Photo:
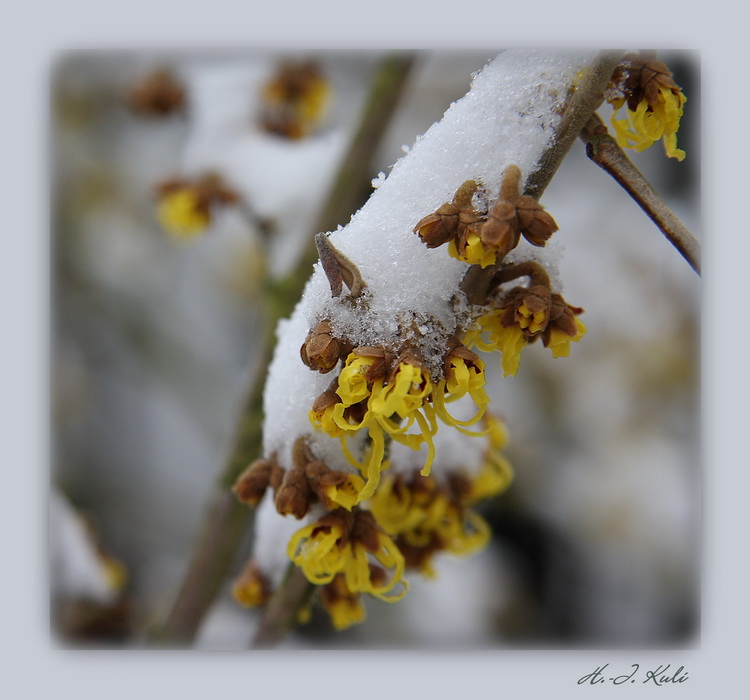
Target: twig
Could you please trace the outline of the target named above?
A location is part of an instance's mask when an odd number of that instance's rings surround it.
[[[307,579],[302,571],[295,564],[290,564],[282,583],[273,594],[267,606],[251,645],[252,649],[267,649],[272,648],[281,641],[292,631],[297,622],[299,613],[309,602],[315,588]]]
[[[585,125],[604,100],[604,92],[614,69],[622,57],[623,52],[604,51],[598,54],[571,94],[566,104],[552,144],[541,156],[535,169],[528,175],[523,193],[538,200],[541,196]],[[499,265],[492,265],[482,269],[479,265],[471,265],[460,285],[470,303],[483,303],[487,296],[491,282],[497,271]]]
[[[598,54],[591,66],[580,79],[565,106],[561,120],[557,128],[554,141],[540,159],[536,168],[527,178],[524,193],[538,200],[541,196],[583,128],[591,116],[601,105],[604,99],[604,93],[613,72],[624,52],[605,51]]]
[[[278,320],[290,314],[299,298],[317,257],[313,234],[334,229],[349,218],[371,190],[369,164],[394,111],[414,59],[410,53],[387,56],[377,71],[360,126],[340,167],[339,174],[310,239],[310,243],[294,271],[281,281],[268,283],[265,297],[265,330],[263,348],[258,365],[258,372],[249,389],[238,423],[234,439],[206,514],[203,527],[175,602],[165,623],[155,634],[157,641],[188,644],[193,640],[204,617],[234,565],[239,545],[249,526],[253,511],[237,501],[230,489],[237,477],[260,453],[262,422],[262,402],[266,371],[273,353],[273,331]],[[274,626],[287,624],[272,617],[263,623],[268,635]]]
[[[696,272],[700,276],[700,266],[701,248],[699,243],[625,154],[610,135],[598,115],[594,114],[587,122],[579,137],[586,143],[586,155],[615,179],[637,203]]]

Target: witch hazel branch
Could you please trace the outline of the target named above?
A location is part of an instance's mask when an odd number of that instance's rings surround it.
[[[291,318],[279,323],[277,349],[265,384],[263,458],[250,465],[233,486],[240,501],[258,508],[254,556],[234,583],[235,596],[242,604],[262,608],[282,583],[289,564],[299,569],[315,592],[300,612],[303,619],[311,603],[321,604],[338,630],[365,620],[367,595],[394,603],[407,595],[410,575],[434,576],[434,559],[444,554],[467,556],[485,547],[492,533],[474,506],[508,489],[514,473],[503,453],[508,437],[503,420],[492,411],[486,389],[486,372],[517,373],[525,347],[538,343],[562,358],[584,337],[583,310],[564,299],[555,239],[565,234],[540,202],[539,173],[552,162],[550,152],[567,149],[610,91],[621,106],[635,107],[631,127],[647,126],[650,142],[657,142],[659,128],[628,90],[658,104],[652,111],[670,120],[664,135],[668,155],[675,154],[674,111],[683,107],[660,68],[659,89],[639,88],[645,64],[613,53],[518,51],[504,52],[475,76],[470,91],[401,158],[346,227],[317,236],[320,259]],[[621,137],[640,149],[647,138]],[[620,119],[616,124],[618,135],[627,129]]]

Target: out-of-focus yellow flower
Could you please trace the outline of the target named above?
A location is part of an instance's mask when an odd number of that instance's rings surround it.
[[[336,630],[342,630],[361,622],[366,618],[366,612],[360,595],[353,593],[348,589],[345,576],[337,574],[331,583],[321,588],[320,600],[324,608],[329,614],[333,625]]]
[[[187,240],[194,238],[204,232],[210,223],[210,217],[208,211],[202,206],[196,193],[190,188],[184,188],[165,194],[158,204],[157,217],[162,227],[176,238]]]
[[[178,178],[170,179],[156,185],[155,190],[158,197],[157,217],[162,227],[176,239],[189,240],[205,232],[212,222],[212,209],[219,205],[238,203],[239,195],[225,184],[217,173],[208,173],[197,179],[193,180]]]
[[[269,599],[271,592],[271,588],[267,579],[262,573],[255,562],[251,561],[245,567],[232,585],[232,594],[236,601],[247,607],[258,607],[264,605]]]
[[[283,62],[279,67],[277,74],[264,85],[261,96],[263,105],[261,124],[269,132],[294,140],[305,138],[315,130],[326,116],[332,91],[330,84],[314,61],[299,62]]]
[[[435,577],[432,562],[435,554],[442,551],[461,556],[467,556],[481,550],[490,540],[490,528],[481,516],[464,506],[446,488],[438,486],[434,479],[415,476],[409,484],[401,478],[389,476],[379,486],[370,503],[370,509],[378,523],[394,538],[409,568],[417,569],[426,577]]]

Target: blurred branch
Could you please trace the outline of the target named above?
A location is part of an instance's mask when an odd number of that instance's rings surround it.
[[[586,155],[614,178],[637,203],[696,272],[700,276],[700,266],[701,248],[699,243],[625,154],[610,135],[598,115],[593,114],[579,135],[586,144]]]
[[[260,360],[239,419],[233,442],[206,513],[203,526],[177,597],[165,623],[155,634],[156,641],[189,644],[194,638],[204,617],[234,565],[238,548],[250,524],[253,511],[236,500],[230,488],[238,476],[252,461],[260,456],[262,441],[262,406],[266,372],[274,351],[274,333],[278,320],[291,314],[317,259],[314,234],[335,229],[340,224],[345,224],[371,191],[370,163],[394,112],[414,61],[413,54],[394,54],[384,59],[375,74],[359,128],[354,136],[310,239],[308,247],[293,272],[280,281],[268,280],[264,297],[265,332]],[[310,592],[309,587],[301,585],[296,576],[291,576],[276,598],[283,609],[271,605],[261,625],[266,639],[277,641],[291,628],[285,613],[290,606],[295,612]]]
[[[290,563],[283,581],[279,588],[275,591],[267,605],[252,643],[252,649],[267,649],[272,648],[281,641],[292,631],[297,622],[299,614],[309,602],[313,592],[314,587],[296,565]]]

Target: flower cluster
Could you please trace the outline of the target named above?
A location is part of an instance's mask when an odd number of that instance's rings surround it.
[[[585,325],[576,317],[584,312],[582,308],[569,305],[560,294],[552,292],[549,277],[540,265],[530,261],[502,267],[495,275],[496,281],[527,276],[530,280],[528,286],[516,286],[509,290],[490,296],[486,310],[476,318],[474,327],[469,330],[464,338],[465,344],[485,352],[500,351],[502,355],[502,367],[505,376],[517,374],[523,348],[541,338],[543,345],[550,348],[554,358],[569,356],[571,342],[578,342],[586,332]]]
[[[677,147],[677,136],[686,98],[672,78],[672,74],[664,63],[655,59],[652,55],[627,54],[613,75],[610,84],[608,99],[615,109],[612,119],[618,145],[642,151],[662,139],[667,156],[682,161],[686,153]],[[617,114],[623,106],[627,107],[625,118],[618,119]]]
[[[342,446],[352,465],[359,469],[368,479],[358,499],[365,500],[371,497],[378,485],[385,455],[386,437],[415,450],[426,444],[427,454],[421,473],[428,477],[435,454],[433,438],[438,429],[438,419],[465,432],[465,428],[480,421],[489,403],[485,390],[484,363],[473,353],[456,341],[446,356],[443,377],[435,381],[416,352],[407,348],[397,355],[383,347],[356,347],[349,355],[333,387],[323,393],[312,407],[309,420],[319,429],[342,440]],[[366,429],[372,445],[367,460],[359,463],[346,446],[346,434]],[[447,411],[446,404],[467,395],[472,398],[477,408],[473,417],[467,420],[457,420]]]
[[[430,249],[449,243],[449,254],[456,259],[486,267],[501,262],[509,252],[517,246],[522,236],[534,246],[543,247],[551,236],[558,228],[554,220],[534,198],[520,194],[519,187],[521,173],[518,167],[511,165],[505,170],[499,196],[492,206],[488,206],[487,194],[483,186],[474,180],[468,180],[459,187],[451,203],[446,203],[417,223],[413,230]]]
[[[239,500],[258,507],[255,561],[237,578],[235,596],[246,605],[262,605],[268,591],[283,583],[278,542],[283,536],[287,558],[315,588],[315,597],[339,630],[364,619],[366,595],[392,602],[407,594],[409,571],[431,577],[439,554],[471,555],[486,545],[491,531],[474,506],[508,489],[513,473],[502,453],[506,441],[504,425],[488,413],[485,364],[472,348],[502,351],[505,371],[516,371],[521,348],[539,339],[558,357],[583,335],[579,308],[568,305],[540,262],[521,261],[524,242],[541,249],[559,227],[536,199],[522,192],[522,173],[533,170],[554,136],[560,110],[587,59],[559,57],[559,70],[551,73],[548,55],[507,52],[476,77],[472,89],[479,101],[459,100],[391,172],[346,227],[315,237],[320,260],[292,317],[279,323],[277,345],[264,395],[264,456],[241,475],[233,487]],[[543,69],[548,90],[503,92],[509,65],[519,84],[527,85]],[[428,197],[436,203],[449,197],[446,179],[459,186],[448,202],[429,213],[418,205]],[[472,166],[453,180],[452,156],[458,154]],[[508,150],[501,140],[511,125],[518,137]],[[436,181],[441,183],[441,196],[433,198]]]
[[[309,521],[291,535],[287,545],[287,555],[319,592],[318,600],[330,616],[333,626],[339,630],[366,619],[362,596],[366,594],[392,603],[404,598],[410,586],[404,576],[409,570],[434,578],[433,558],[441,552],[466,557],[482,549],[490,539],[490,527],[471,506],[506,491],[512,479],[512,468],[501,452],[508,438],[502,421],[488,414],[483,417],[484,455],[478,468],[455,465],[441,471],[441,477],[422,475],[398,455],[382,466],[387,472],[366,502],[361,497],[365,483],[359,475],[331,470],[322,461],[314,459],[305,439],[297,440],[292,468],[286,470],[271,460],[257,460],[242,474],[233,488],[239,500],[250,505],[258,505],[268,489],[272,493],[276,512]],[[255,560],[250,561],[235,580],[232,590],[237,601],[248,607],[266,605],[274,586]]]
[[[569,305],[559,293],[553,293],[549,276],[541,265],[532,261],[508,264],[503,262],[509,252],[517,247],[522,236],[534,246],[542,247],[558,228],[551,216],[531,197],[519,194],[521,171],[512,164],[504,172],[499,197],[487,210],[487,216],[480,216],[477,200],[486,202],[484,188],[474,180],[467,181],[457,190],[453,200],[419,221],[413,229],[428,248],[435,248],[449,241],[449,255],[481,267],[483,271],[481,299],[473,298],[473,320],[462,339],[465,348],[476,348],[484,352],[501,351],[504,375],[515,375],[519,367],[521,350],[541,337],[544,346],[550,348],[554,357],[568,356],[571,342],[578,342],[585,332],[585,327],[577,317],[584,309]],[[516,286],[508,290],[503,284],[522,277],[529,277],[529,286]]]

